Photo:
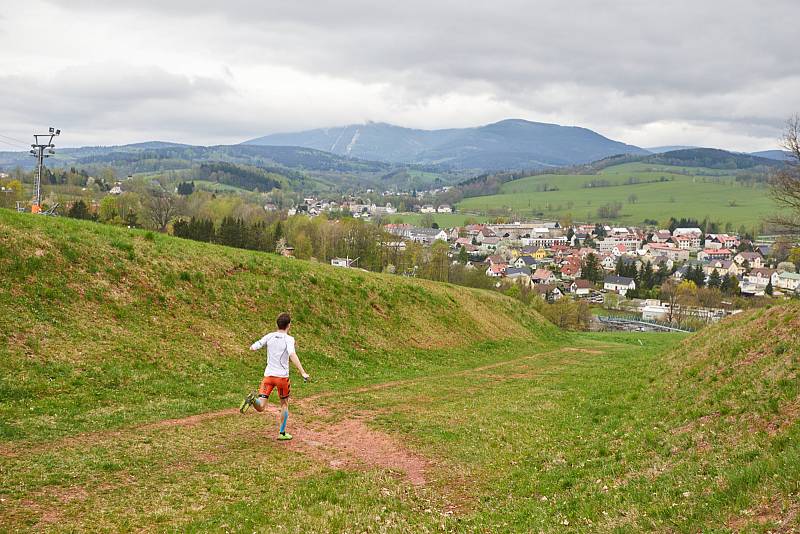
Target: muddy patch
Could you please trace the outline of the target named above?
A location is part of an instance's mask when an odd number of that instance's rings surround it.
[[[293,441],[288,444],[289,448],[302,452],[336,469],[378,468],[401,474],[414,486],[424,486],[428,479],[429,461],[413,453],[403,446],[397,439],[382,432],[372,429],[361,419],[348,419],[329,425],[312,424],[303,426],[296,431]]]

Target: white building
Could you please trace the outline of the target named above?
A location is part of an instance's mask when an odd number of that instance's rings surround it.
[[[631,278],[624,277],[620,276],[612,275],[606,277],[604,281],[604,290],[615,292],[623,296],[630,290],[635,290],[636,286],[635,281]]]

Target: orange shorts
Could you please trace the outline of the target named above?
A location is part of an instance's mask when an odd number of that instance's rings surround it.
[[[259,396],[269,397],[274,388],[277,388],[280,399],[287,399],[290,395],[290,382],[288,377],[283,377],[265,376],[262,381],[259,390]]]

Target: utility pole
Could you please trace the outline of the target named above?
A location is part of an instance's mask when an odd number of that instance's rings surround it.
[[[37,158],[37,167],[34,184],[34,192],[31,210],[32,213],[41,213],[41,182],[44,165],[44,159],[55,154],[53,140],[54,137],[60,135],[60,130],[50,127],[48,134],[34,134],[35,142],[31,147],[30,154]],[[42,141],[47,138],[46,142]]]

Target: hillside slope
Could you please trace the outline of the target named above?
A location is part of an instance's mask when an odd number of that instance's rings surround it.
[[[530,169],[586,163],[616,154],[646,154],[640,148],[609,139],[591,130],[515,119],[510,119],[478,127],[454,129],[428,130],[405,128],[383,123],[372,123],[291,133],[274,134],[246,141],[245,145],[301,146],[364,159],[405,163],[446,165],[455,168],[490,169]]]
[[[113,427],[126,423],[181,415],[228,406],[258,377],[261,358],[246,351],[250,343],[274,327],[274,319],[280,311],[292,312],[299,349],[310,369],[325,373],[329,380],[388,378],[440,353],[442,365],[451,364],[449,350],[515,338],[534,342],[540,337],[558,337],[535,312],[502,295],[418,280],[342,269],[137,231],[59,218],[38,217],[0,210],[0,313],[3,323],[0,333],[0,437],[7,439],[37,439],[83,429]]]

